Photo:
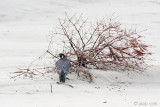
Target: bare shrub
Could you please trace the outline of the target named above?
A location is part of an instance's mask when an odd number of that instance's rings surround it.
[[[58,28],[57,26],[58,32],[54,33],[58,36],[61,35],[68,39],[64,41],[65,46],[63,47],[67,56],[69,57],[72,62],[74,67],[84,67],[89,68],[90,66],[95,67],[99,69],[106,69],[127,70],[144,70],[146,56],[151,54],[148,50],[149,45],[144,44],[141,39],[142,37],[136,30],[132,30],[132,29],[128,30],[121,28],[121,24],[118,22],[113,22],[111,18],[109,22],[105,20],[96,21],[96,23],[92,24],[88,24],[87,19],[83,20],[81,16],[79,17],[74,16],[70,17],[69,18],[66,14],[67,18],[63,20],[60,20],[59,18],[59,22],[60,26]]]
[[[66,54],[67,58],[71,60],[72,64],[72,72],[77,72],[78,76],[82,71],[82,74],[86,76],[86,78],[89,78],[89,81],[92,81],[92,76],[87,70],[83,70],[80,68],[92,68],[110,70],[133,70],[144,71],[147,66],[145,62],[147,56],[152,54],[148,51],[148,49],[149,45],[146,45],[142,40],[142,36],[135,30],[137,29],[132,29],[128,30],[122,27],[120,23],[111,19],[108,21],[104,20],[106,19],[98,20],[92,24],[88,22],[88,19],[83,20],[82,16],[78,17],[74,15],[70,18],[66,13],[66,18],[61,20],[60,18],[59,21],[59,26],[55,28],[55,30],[51,38],[48,48],[45,53],[45,54],[49,54],[53,57],[49,60],[53,60],[56,61],[57,59],[57,52],[59,51],[55,51],[55,47],[55,42],[53,42],[54,38],[60,37],[62,41],[61,44],[62,46],[60,50],[64,52]],[[33,70],[28,68],[28,72]],[[50,67],[54,69],[54,66]],[[49,66],[48,64],[47,67]]]

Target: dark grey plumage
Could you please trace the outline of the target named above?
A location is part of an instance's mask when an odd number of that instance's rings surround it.
[[[67,59],[64,54],[60,53],[62,54],[59,54],[60,58],[56,63],[56,70],[59,75],[60,82],[65,82],[65,79],[67,74],[70,70],[71,65],[70,60]]]

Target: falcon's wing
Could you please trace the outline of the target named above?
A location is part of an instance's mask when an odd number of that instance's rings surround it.
[[[56,69],[58,73],[61,73],[61,71],[64,71],[64,73],[68,73],[70,70],[71,64],[69,60],[67,59],[61,59],[57,61],[56,64]]]

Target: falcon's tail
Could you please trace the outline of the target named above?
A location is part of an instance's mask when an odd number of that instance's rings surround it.
[[[65,82],[65,75],[64,71],[61,71],[60,77],[58,78],[60,78],[60,82],[66,83]]]

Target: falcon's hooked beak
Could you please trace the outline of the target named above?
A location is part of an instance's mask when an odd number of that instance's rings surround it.
[[[60,57],[60,54],[58,54],[58,57]]]

